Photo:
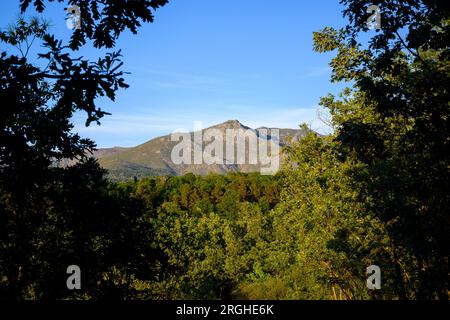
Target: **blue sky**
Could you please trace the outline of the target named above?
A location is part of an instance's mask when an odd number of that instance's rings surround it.
[[[327,26],[339,27],[345,24],[338,1],[326,0],[305,1],[295,0],[274,1],[260,0],[172,0],[155,13],[155,23],[144,25],[135,36],[125,31],[117,43],[117,48],[121,48],[124,56],[124,70],[132,73],[125,77],[130,88],[119,92],[115,104],[102,99],[99,106],[113,114],[103,119],[101,126],[92,125],[88,128],[84,127],[85,114],[77,114],[74,118],[75,130],[85,137],[91,138],[101,147],[138,145],[156,136],[179,130],[191,131],[195,121],[202,121],[204,127],[237,118],[244,124],[253,127],[263,126],[296,128],[302,122],[310,123],[313,129],[325,130],[316,115],[319,99],[329,92],[338,93],[342,85],[329,83],[330,71],[328,64],[334,54],[320,54],[312,51],[312,32]],[[64,6],[57,3],[50,3],[43,16],[53,23],[52,31],[60,38],[67,39],[71,31],[66,28]],[[0,15],[1,27],[5,27],[14,20],[18,13],[18,0],[3,1]],[[104,52],[87,46],[79,53],[87,57],[93,57]]]

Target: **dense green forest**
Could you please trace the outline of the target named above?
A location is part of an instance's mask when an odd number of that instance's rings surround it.
[[[132,7],[122,8],[120,2],[109,1],[101,14],[95,4],[83,7],[88,23],[74,33],[67,47],[49,33],[46,23],[38,19],[18,21],[13,31],[0,33],[2,43],[17,47],[32,35],[43,41],[48,67],[44,70],[31,64],[25,55],[10,54],[2,50],[0,62],[0,94],[2,101],[0,128],[0,299],[395,299],[449,299],[449,205],[450,13],[440,1],[372,1],[383,6],[383,27],[365,46],[358,41],[358,34],[366,30],[368,1],[342,0],[349,23],[346,28],[336,30],[328,27],[314,34],[314,51],[334,52],[332,81],[344,81],[349,85],[339,96],[327,95],[320,102],[332,115],[327,121],[333,128],[333,134],[322,136],[304,128],[308,133],[302,140],[287,144],[282,169],[274,176],[237,173],[204,176],[154,177],[119,183],[109,182],[105,171],[85,153],[94,148],[94,143],[72,132],[71,116],[77,111],[87,112],[87,123],[98,121],[107,113],[96,106],[96,99],[103,96],[114,100],[116,90],[127,87],[122,77],[120,52],[110,53],[95,62],[71,57],[89,39],[99,48],[113,48],[117,38],[124,29],[136,30],[140,23],[153,21],[153,11],[168,1],[135,1]],[[377,264],[382,272],[382,290],[368,290],[366,286],[366,266]],[[66,290],[67,265],[79,265],[82,272],[82,290]],[[54,160],[79,159],[78,163],[65,168],[53,167]],[[44,12],[43,1],[23,1],[21,7],[24,13],[29,5]]]

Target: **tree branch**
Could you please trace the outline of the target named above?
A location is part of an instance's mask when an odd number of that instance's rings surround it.
[[[428,69],[428,65],[426,61],[420,56],[418,52],[415,52],[410,49],[405,42],[396,29],[395,31],[394,31],[397,36],[401,42],[404,48],[414,56],[421,61],[424,66]]]

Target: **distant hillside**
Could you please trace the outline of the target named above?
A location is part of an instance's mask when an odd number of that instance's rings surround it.
[[[129,148],[123,148],[117,147],[100,149],[93,154],[98,159],[101,166],[109,170],[110,177],[115,180],[127,180],[136,177],[140,177],[162,175],[182,175],[186,173],[191,172],[195,174],[204,175],[211,172],[215,173],[224,174],[230,171],[235,171],[250,172],[259,171],[261,165],[245,164],[215,164],[211,165],[203,164],[174,164],[171,159],[172,148],[180,142],[175,141],[171,141],[171,135],[160,136],[135,147]],[[270,129],[264,127],[253,129],[243,125],[238,120],[230,120],[221,124],[210,127],[203,130],[216,129],[225,135],[226,129],[235,129],[252,130],[259,139],[265,139],[270,142],[271,137],[263,136],[262,129]],[[280,135],[280,145],[284,145],[289,138],[297,140],[304,136],[305,132],[301,130],[289,129],[279,129]],[[193,132],[189,133],[193,138]],[[204,148],[205,144],[201,146]]]

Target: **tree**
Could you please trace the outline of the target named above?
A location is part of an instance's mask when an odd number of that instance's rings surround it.
[[[387,229],[393,248],[391,265],[396,269],[397,294],[403,299],[414,298],[419,299],[448,298],[448,250],[447,239],[450,229],[450,219],[446,212],[449,205],[448,143],[449,139],[449,79],[450,73],[449,52],[450,12],[441,1],[369,1],[343,0],[345,6],[344,15],[351,21],[346,28],[339,30],[327,28],[315,34],[315,50],[322,52],[337,50],[337,54],[331,63],[334,81],[352,81],[353,89],[344,90],[340,100],[331,95],[322,99],[321,103],[330,110],[337,131],[338,153],[343,161],[354,161],[359,164],[349,171],[367,213],[379,218]],[[366,47],[358,41],[358,33],[368,30],[366,9],[372,4],[378,5],[382,15],[382,28],[371,39]]]
[[[105,210],[98,213],[103,217],[93,223],[94,234],[90,234],[88,229],[79,230],[85,237],[78,238],[73,234],[77,228],[74,218],[79,214],[87,218],[104,196],[105,181],[102,177],[104,172],[89,156],[95,146],[93,142],[72,132],[73,126],[70,119],[75,111],[84,111],[87,115],[86,125],[99,121],[106,113],[95,104],[98,97],[105,96],[114,102],[116,90],[127,87],[121,70],[120,51],[110,53],[94,62],[78,57],[74,59],[72,50],[77,50],[90,38],[96,47],[113,47],[119,34],[126,29],[136,32],[141,23],[153,21],[152,11],[168,1],[127,1],[127,3],[115,1],[68,1],[72,5],[79,5],[84,15],[80,29],[75,31],[68,46],[51,34],[46,21],[35,18],[29,21],[20,17],[16,24],[8,30],[0,33],[0,41],[19,50],[17,54],[9,54],[5,51],[0,54],[0,91],[3,101],[0,118],[0,179],[1,201],[0,218],[2,231],[0,251],[1,295],[8,298],[50,298],[61,297],[58,287],[52,286],[50,274],[59,274],[62,270],[55,259],[62,250],[71,248],[81,255],[87,242],[99,235],[94,232],[101,232],[109,212]],[[31,44],[41,41],[45,50],[38,57],[48,62],[44,69],[32,64],[28,56]],[[79,211],[76,202],[69,201],[65,194],[83,199],[83,188],[88,189],[96,196],[87,198],[86,210]],[[65,160],[74,160],[79,162],[76,166],[65,168],[58,167],[54,164]],[[64,175],[83,176],[78,185],[71,184]],[[38,12],[45,11],[44,1],[33,1]],[[32,1],[25,0],[21,2],[21,11],[25,12]],[[61,234],[62,243],[51,237],[43,237],[49,232],[53,235]],[[53,211],[57,203],[64,204],[59,208],[65,215],[61,216]],[[55,255],[50,255],[46,248],[55,248]],[[134,219],[125,226],[133,228]],[[39,275],[36,271],[45,269],[46,273]]]
[[[363,204],[358,202],[357,193],[353,188],[346,171],[353,166],[352,162],[341,162],[336,152],[334,136],[321,136],[304,128],[308,133],[301,141],[293,142],[285,147],[286,156],[279,179],[281,187],[280,202],[269,214],[270,227],[262,251],[261,264],[254,267],[255,274],[238,286],[237,293],[239,297],[255,299],[273,298],[280,299],[366,299],[371,297],[365,286],[365,267],[389,255],[384,249],[389,246],[389,240],[382,225],[377,219],[365,214]],[[389,279],[390,275],[388,268],[384,268],[383,278],[386,290],[390,287]]]
[[[152,23],[154,19],[153,11],[168,3],[168,0],[149,0],[117,1],[109,0],[105,1],[95,0],[91,1],[75,0],[71,0],[66,3],[71,6],[78,6],[82,17],[80,27],[75,30],[71,37],[70,44],[71,49],[76,50],[85,44],[87,39],[93,40],[94,46],[98,48],[104,47],[111,48],[115,46],[115,42],[123,31],[128,29],[135,34],[142,23]],[[31,3],[38,12],[42,13],[45,9],[45,3],[54,2],[55,0],[21,0],[20,8],[22,13],[25,13]],[[67,2],[62,0],[57,0],[58,2]]]

